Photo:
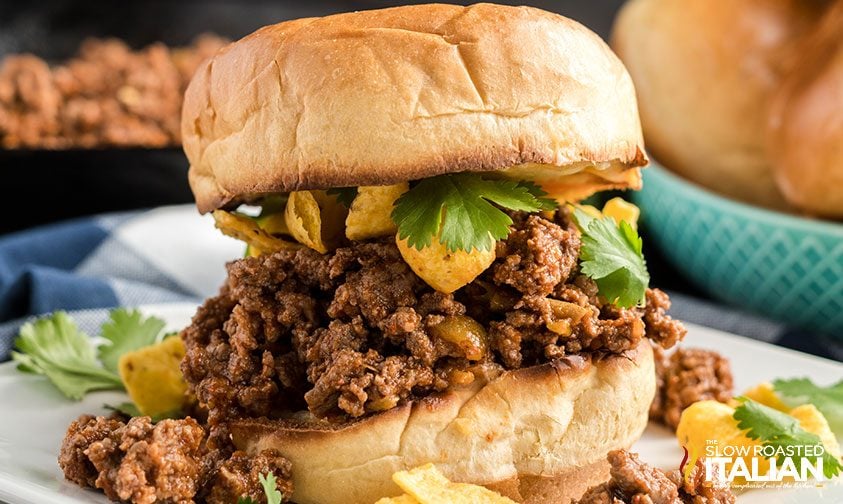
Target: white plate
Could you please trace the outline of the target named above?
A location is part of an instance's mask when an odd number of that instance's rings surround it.
[[[13,363],[0,364],[0,500],[13,504],[74,504],[88,502],[106,503],[107,499],[99,493],[82,489],[65,481],[56,461],[61,440],[69,423],[83,413],[104,413],[103,404],[117,404],[127,399],[123,393],[104,392],[89,394],[83,401],[73,402],[64,398],[42,377],[23,374],[15,370]],[[685,345],[715,349],[731,359],[736,390],[743,390],[761,381],[782,377],[807,376],[821,384],[835,382],[843,376],[842,364],[702,327],[688,324],[689,332]],[[843,485],[837,484],[819,488],[784,490],[756,490],[739,496],[739,504],[843,503]],[[669,430],[651,425],[634,448],[644,460],[664,468],[677,468],[682,454]],[[195,311],[195,306],[186,304],[145,306],[140,310],[158,316],[167,321],[168,329],[177,330],[186,325]]]

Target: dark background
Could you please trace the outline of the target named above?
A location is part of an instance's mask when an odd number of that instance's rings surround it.
[[[171,45],[184,45],[201,32],[211,31],[230,38],[239,38],[265,25],[296,18],[425,2],[403,1],[269,1],[265,0],[155,1],[112,0],[104,1],[38,0],[2,0],[0,4],[0,57],[8,53],[31,52],[46,58],[59,59],[72,55],[79,43],[87,36],[113,36],[122,38],[136,48],[159,40]],[[545,1],[495,2],[516,5],[531,5],[563,14],[584,24],[605,38],[609,34],[612,22],[622,0],[557,0]],[[447,3],[468,4],[473,2],[444,2]]]

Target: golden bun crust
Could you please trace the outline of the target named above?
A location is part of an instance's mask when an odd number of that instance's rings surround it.
[[[776,179],[786,199],[797,208],[814,215],[839,219],[843,218],[843,118],[843,34],[843,1],[837,0],[824,16],[815,29],[798,48],[799,59],[773,99],[768,124],[768,148]]]
[[[586,488],[607,479],[606,452],[634,444],[647,425],[649,406],[655,391],[653,352],[646,340],[630,353],[595,360],[573,357],[547,364],[506,372],[475,381],[472,385],[422,399],[355,422],[340,425],[301,421],[242,420],[231,425],[232,438],[237,448],[253,453],[273,447],[293,463],[294,501],[300,504],[371,504],[381,497],[401,494],[390,478],[394,472],[433,462],[450,480],[486,485],[524,503],[566,502],[579,497]]]
[[[636,188],[641,184],[637,168],[646,164],[633,85],[623,65],[597,35],[572,20],[534,8],[478,4],[468,7],[432,4],[342,14],[285,22],[264,28],[224,48],[198,69],[186,92],[182,116],[183,144],[190,163],[189,180],[201,212],[245,200],[258,193],[364,185],[382,185],[459,171],[495,171],[526,163],[555,168],[560,179],[591,166],[594,171],[612,170],[615,181],[585,180],[586,185],[568,191],[578,195],[609,187]]]
[[[612,45],[627,67],[635,82],[647,146],[652,155],[670,169],[695,182],[732,198],[767,207],[785,209],[787,205],[775,182],[766,151],[765,133],[769,100],[782,78],[794,45],[812,26],[822,10],[823,0],[739,0],[732,2],[712,2],[708,0],[630,0],[619,13],[612,37]]]

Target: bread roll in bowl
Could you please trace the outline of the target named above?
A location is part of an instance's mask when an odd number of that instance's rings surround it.
[[[773,99],[769,114],[767,144],[776,179],[787,200],[797,208],[813,215],[839,219],[843,218],[843,1],[839,0],[828,11],[815,29],[798,48],[799,58]]]
[[[384,185],[454,172],[503,170],[515,166],[555,186],[551,193],[564,199],[577,199],[604,188],[640,188],[639,166],[646,165],[633,84],[622,64],[598,35],[572,20],[534,8],[479,4],[468,7],[431,4],[353,13],[285,22],[264,28],[227,47],[200,67],[186,91],[182,117],[183,144],[190,163],[189,180],[201,212],[243,201],[259,193],[352,186]]]
[[[824,2],[817,0],[739,0],[727,2],[713,2],[709,0],[630,0],[617,17],[611,44],[630,71],[637,89],[642,123],[649,151],[664,165],[688,179],[732,198],[772,208],[788,208],[775,182],[766,150],[765,134],[769,99],[778,86],[789,61],[794,43],[808,31],[821,13]]]
[[[655,388],[653,353],[649,341],[643,340],[636,349],[625,354],[592,359],[574,356],[546,364],[500,373],[443,394],[426,397],[385,412],[340,426],[326,422],[249,420],[237,421],[230,426],[236,448],[253,453],[272,447],[293,463],[294,499],[298,504],[371,504],[381,497],[401,494],[389,477],[395,472],[432,462],[451,480],[485,485],[523,503],[567,502],[608,477],[607,452],[632,445],[645,429]]]

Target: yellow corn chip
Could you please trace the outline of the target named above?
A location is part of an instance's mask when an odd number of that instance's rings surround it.
[[[447,247],[436,239],[432,239],[432,244],[419,250],[408,245],[406,240],[400,240],[396,234],[396,243],[403,258],[413,271],[429,285],[438,291],[445,293],[451,293],[469,283],[489,267],[495,259],[495,252],[493,247],[486,251],[474,249],[470,252],[459,250],[450,252]]]
[[[441,474],[433,464],[429,464],[407,471],[403,471],[393,474],[393,480],[401,489],[414,498],[421,504],[515,504],[513,501],[501,495],[482,486],[451,482]]]
[[[216,227],[224,234],[245,242],[252,248],[255,248],[263,253],[270,253],[282,250],[294,250],[300,247],[298,244],[286,241],[272,236],[260,227],[258,223],[248,217],[221,210],[216,210],[212,213],[215,220]]]
[[[391,214],[394,203],[401,195],[409,189],[409,184],[405,182],[399,184],[387,186],[379,186],[359,187],[357,195],[351,205],[346,221],[346,236],[352,240],[362,240],[395,234],[397,228],[391,218]]]
[[[635,205],[626,201],[619,197],[615,197],[606,202],[602,210],[602,214],[615,220],[618,224],[622,221],[626,221],[633,229],[637,229],[637,224],[640,214],[639,208]]]
[[[338,245],[342,238],[342,229],[346,214],[345,208],[333,197],[328,195],[323,191],[297,191],[290,193],[285,210],[285,221],[290,234],[300,243],[321,253],[325,253]]]
[[[840,457],[839,443],[835,435],[831,429],[825,416],[812,404],[804,404],[793,409],[788,413],[798,420],[802,428],[819,436],[826,450],[833,455],[838,458]]]
[[[142,414],[152,416],[157,416],[180,410],[185,404],[187,387],[180,369],[180,364],[185,354],[185,350],[181,337],[172,336],[157,344],[139,349],[125,354],[119,359],[118,370],[129,396]]]
[[[780,411],[787,413],[790,409],[779,397],[776,393],[772,384],[768,382],[764,382],[744,392],[743,396],[762,404]]]
[[[375,504],[419,504],[417,500],[406,494],[396,497],[388,497],[379,499]]]

